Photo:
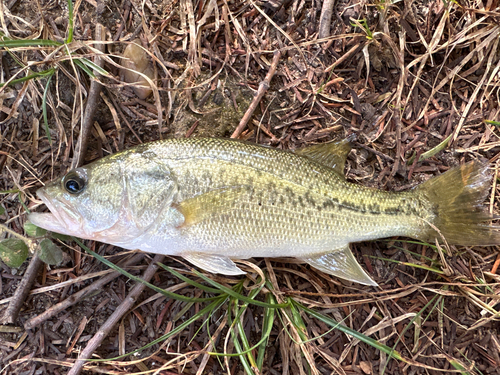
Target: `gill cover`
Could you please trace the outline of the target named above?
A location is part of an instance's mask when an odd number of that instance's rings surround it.
[[[129,156],[123,160],[121,167],[124,178],[125,192],[125,197],[124,206],[128,207],[128,214],[133,220],[137,228],[143,230],[153,224],[163,209],[171,204],[173,199],[178,191],[177,185],[175,177],[167,166],[158,162],[157,154],[146,152],[129,154]]]

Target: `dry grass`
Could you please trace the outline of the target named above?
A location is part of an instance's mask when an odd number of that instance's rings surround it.
[[[71,164],[86,108],[90,76],[75,60],[100,56],[106,73],[97,78],[104,87],[94,115],[86,162],[142,142],[169,136],[231,136],[270,68],[274,50],[282,53],[272,83],[239,138],[287,149],[357,134],[357,140],[348,160],[348,179],[383,189],[404,190],[471,158],[487,158],[496,171],[499,162],[500,82],[500,9],[498,1],[334,2],[329,30],[326,24],[331,2],[289,0],[251,1],[77,1],[74,6],[74,40],[66,45],[68,26],[67,3],[12,1],[4,2],[0,10],[1,33],[12,39],[56,41],[63,44],[3,48],[1,64],[2,82],[12,82],[0,89],[0,207],[6,209],[0,218],[12,231],[22,234],[26,208],[37,207],[36,187],[64,173]],[[273,314],[263,306],[242,307],[242,300],[234,299],[160,343],[124,360],[90,363],[86,370],[97,373],[234,374],[249,372],[268,374],[438,374],[443,373],[500,374],[500,351],[498,247],[453,248],[451,257],[437,246],[395,239],[352,246],[371,275],[382,285],[379,289],[346,284],[302,265],[265,259],[254,261],[267,275],[266,286],[255,269],[240,287],[237,279],[211,278],[243,294],[268,303],[286,302],[288,298],[398,351],[405,361],[390,359],[388,354],[341,332],[305,310],[290,306]],[[0,334],[0,369],[9,374],[63,373],[132,287],[122,276],[75,306],[68,307],[30,331],[4,325]],[[204,309],[208,303],[178,301],[146,291],[135,308],[121,320],[95,354],[109,359],[137,349],[171,331]],[[25,304],[17,327],[104,276],[105,267],[75,246],[68,249],[67,261],[54,269],[45,267]],[[138,100],[130,87],[121,80],[119,53],[138,36],[150,57],[157,77],[151,99]],[[190,298],[213,296],[164,270],[157,272],[151,283]],[[0,310],[12,295],[26,267],[14,271],[1,264]],[[243,354],[246,337],[250,347],[258,343],[267,320],[272,319],[260,370],[251,366],[261,358],[258,349]],[[112,256],[114,264],[126,256],[118,248],[89,242],[93,251]],[[104,55],[93,42],[95,23],[101,23],[107,28]],[[499,191],[496,178],[488,201],[490,212],[498,212]],[[218,357],[208,352],[239,352],[240,357]],[[128,269],[134,276],[143,273],[145,262]],[[44,77],[30,77],[53,71],[50,85]],[[209,282],[182,271],[207,287]],[[175,259],[165,263],[183,270]],[[48,126],[44,127],[44,105]]]

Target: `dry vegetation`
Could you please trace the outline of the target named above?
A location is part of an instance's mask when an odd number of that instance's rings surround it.
[[[500,8],[497,0],[419,1],[376,2],[300,0],[245,1],[216,0],[87,0],[74,3],[74,36],[68,40],[70,25],[66,1],[5,0],[0,9],[1,32],[4,38],[27,41],[24,47],[2,44],[1,81],[10,83],[0,89],[0,220],[13,231],[22,235],[26,209],[38,206],[35,189],[83,160],[87,162],[145,141],[174,136],[233,136],[285,149],[357,135],[348,161],[347,177],[357,183],[393,190],[407,189],[466,160],[487,158],[496,172],[500,156],[500,89]],[[268,303],[285,302],[290,298],[397,351],[402,360],[332,328],[320,318],[294,305],[275,310],[232,300],[203,315],[210,302],[196,302],[201,298],[218,294],[189,284],[166,270],[148,268],[153,284],[186,297],[192,301],[173,300],[147,289],[138,296],[131,310],[109,327],[109,334],[98,348],[87,349],[96,358],[111,358],[137,349],[171,331],[175,334],[134,355],[116,361],[86,363],[89,373],[219,374],[259,374],[434,374],[458,372],[465,374],[500,374],[499,276],[497,270],[500,260],[497,247],[452,247],[450,255],[443,249],[398,239],[352,245],[357,257],[380,285],[380,289],[347,284],[301,264],[259,259],[251,261],[267,273],[265,286],[262,271],[248,267],[248,279],[210,278],[240,293]],[[112,313],[120,309],[134,283],[123,276],[110,276],[108,268],[73,242],[66,242],[67,259],[57,268],[43,265],[15,323],[0,327],[0,370],[7,374],[64,374]],[[154,86],[152,95],[143,101],[123,79],[118,56],[138,37],[152,62]],[[151,262],[150,255],[131,255],[111,246],[88,242],[91,249],[124,266],[132,275],[142,275]],[[15,270],[0,262],[0,312],[4,313],[28,266]],[[234,353],[259,342],[267,324],[268,343],[239,357],[217,357],[207,352]],[[174,258],[163,262],[205,286],[215,287]],[[84,71],[86,57],[104,68],[90,83],[91,66]],[[496,213],[499,192],[495,178],[488,205]],[[176,328],[198,314],[201,319],[176,332]],[[29,40],[56,41],[38,46]],[[256,109],[252,117],[243,116],[249,107]],[[95,288],[85,295],[84,288]]]

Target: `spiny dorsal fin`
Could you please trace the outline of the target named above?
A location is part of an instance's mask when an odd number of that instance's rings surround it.
[[[333,250],[329,253],[320,255],[315,255],[308,257],[302,257],[300,258],[317,269],[328,274],[330,274],[343,279],[366,285],[376,286],[378,285],[364,270],[359,264],[349,248],[349,244],[344,247]]]
[[[206,254],[194,252],[193,253],[183,254],[182,257],[191,263],[206,271],[213,273],[217,273],[227,275],[241,275],[246,273],[238,267],[236,265],[231,259],[225,256],[218,255],[212,254]]]
[[[314,160],[335,170],[339,176],[344,177],[344,169],[347,156],[352,147],[350,141],[353,138],[349,138],[339,141],[305,147],[294,151],[295,153],[304,156],[306,156]]]

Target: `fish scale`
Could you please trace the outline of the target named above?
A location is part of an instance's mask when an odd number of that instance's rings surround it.
[[[405,195],[373,190],[346,182],[334,171],[311,160],[292,154],[238,142],[233,142],[239,151],[245,145],[246,153],[223,148],[224,143],[217,139],[201,140],[197,153],[186,152],[193,157],[186,158],[186,154],[179,151],[185,142],[171,142],[172,151],[163,153],[166,157],[164,162],[173,166],[180,189],[180,196],[185,199],[229,186],[246,186],[250,178],[252,182],[252,190],[238,192],[237,200],[229,199],[224,200],[231,212],[231,220],[223,222],[217,213],[198,225],[189,227],[184,233],[193,234],[193,238],[204,238],[205,245],[212,244],[211,251],[217,251],[219,239],[230,234],[234,241],[230,250],[236,252],[235,257],[243,257],[256,238],[263,237],[269,245],[253,249],[254,256],[264,256],[278,246],[277,241],[287,237],[289,256],[301,255],[308,247],[313,253],[319,250],[327,251],[331,248],[351,242],[400,234],[410,225],[414,225],[417,219],[402,213],[398,215],[383,215],[383,209],[398,207],[407,204]],[[210,186],[199,179],[194,183],[191,176],[199,175],[210,168],[214,177]],[[369,214],[362,209],[360,202],[377,202],[380,211]],[[281,223],[282,237],[276,237],[277,232],[271,225],[286,217],[290,221]],[[248,211],[254,213],[254,223],[239,215]],[[272,200],[271,195],[276,195],[279,206],[267,204]],[[352,230],[355,226],[360,233],[352,237]],[[408,219],[406,225],[400,225],[403,216]],[[232,205],[246,203],[245,208]],[[215,157],[218,165],[212,164]],[[306,214],[299,215],[306,209]]]
[[[291,152],[233,140],[209,138],[191,139],[164,140],[141,145],[105,158],[75,170],[39,190],[38,194],[52,213],[34,213],[29,216],[33,223],[46,229],[113,244],[126,248],[180,256],[207,271],[233,275],[243,273],[232,260],[253,257],[296,257],[327,273],[363,284],[377,285],[356,262],[348,243],[394,236],[406,236],[428,241],[443,237],[451,243],[486,245],[500,243],[498,227],[482,223],[492,217],[480,209],[492,179],[487,167],[478,162],[469,163],[434,178],[410,191],[393,193],[362,186],[346,181],[343,175],[345,159],[350,147],[346,141],[313,146]]]
[[[365,187],[346,182],[334,171],[314,161],[286,152],[276,152],[280,150],[263,147],[258,147],[240,142],[233,142],[236,149],[242,146],[248,146],[247,153],[237,152],[231,148],[225,148],[226,140],[208,139],[195,140],[192,144],[200,147],[193,147],[183,150],[186,142],[182,139],[177,141],[169,141],[171,149],[162,151],[161,144],[152,143],[150,148],[160,159],[164,158],[165,162],[172,165],[180,179],[185,175],[195,175],[194,170],[201,174],[208,169],[214,169],[214,175],[221,174],[227,174],[229,169],[233,172],[230,180],[221,178],[215,185],[230,185],[245,184],[245,179],[247,175],[234,166],[249,167],[246,171],[254,175],[255,181],[260,180],[274,181],[278,178],[288,181],[308,191],[315,191],[323,196],[342,202],[337,204],[356,209],[356,204],[369,204],[373,202],[382,206],[379,210],[388,209],[396,209],[405,206],[411,207],[411,203],[404,196]],[[179,182],[188,194],[201,194],[207,186],[199,185],[200,191],[196,191],[198,185],[188,180]],[[216,166],[203,164],[204,159],[210,162],[216,161],[221,164],[227,161],[227,165]],[[186,154],[191,156],[186,159]],[[264,178],[263,173],[267,174]]]

